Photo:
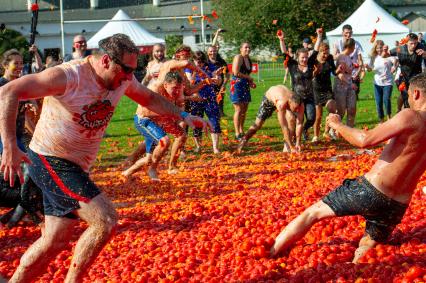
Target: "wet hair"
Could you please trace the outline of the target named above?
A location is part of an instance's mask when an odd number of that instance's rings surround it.
[[[208,64],[207,57],[205,53],[201,51],[196,51],[193,56],[194,61],[195,60],[199,60],[203,62],[204,64]]]
[[[414,88],[418,89],[425,98],[426,96],[426,73],[422,73],[415,76],[410,80],[410,84],[409,88],[413,89]]]
[[[251,44],[247,41],[243,41],[240,45],[240,48],[242,48],[244,44],[246,44],[250,45]]]
[[[325,51],[324,50],[328,49],[329,51],[330,49],[330,48],[328,44],[323,42],[321,43],[320,43],[318,51],[321,53]]]
[[[181,84],[183,81],[183,79],[179,73],[180,72],[172,71],[170,72],[168,72],[165,76],[164,82],[170,83],[175,82],[179,84]]]
[[[372,48],[370,52],[370,57],[373,58],[377,56],[378,55],[376,49],[378,45],[382,45],[383,46],[385,45],[383,41],[381,40],[376,40],[374,43]]]
[[[342,27],[342,31],[346,30],[345,29],[353,31],[352,30],[352,26],[348,24],[346,24]]]
[[[118,33],[104,39],[100,40],[98,44],[100,49],[98,53],[101,54],[107,54],[113,59],[121,61],[125,53],[135,54],[139,54],[139,50],[131,39],[125,34]]]
[[[157,43],[152,46],[154,47],[159,47],[163,49],[165,49],[165,45],[161,43]]]
[[[344,49],[351,48],[355,46],[355,40],[352,38],[348,38],[350,39],[346,39],[344,42],[343,47]]]
[[[21,56],[22,58],[22,54],[16,49],[12,49],[5,51],[2,57],[1,64],[3,66],[7,65],[11,62],[13,58],[11,57],[16,56]]]
[[[309,53],[309,50],[305,48],[299,48],[298,50],[297,48],[296,54],[296,58],[299,58],[299,55],[302,53]]]
[[[409,33],[407,36],[409,41],[418,41],[418,35],[414,33]]]
[[[290,97],[290,100],[297,104],[298,105],[302,104],[303,100],[301,96],[297,94],[293,93]]]
[[[192,52],[192,51],[190,47],[186,45],[181,45],[176,49],[175,54],[176,55],[178,55],[180,53],[189,53],[191,56]]]

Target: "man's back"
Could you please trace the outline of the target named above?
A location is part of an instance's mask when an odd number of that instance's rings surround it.
[[[366,178],[378,189],[393,199],[404,203],[408,203],[419,179],[423,174],[426,168],[426,157],[425,153],[426,149],[426,111],[416,111],[409,109],[405,109],[392,119],[394,123],[401,123],[403,130],[397,135],[391,138],[389,144],[387,144],[378,160],[370,171],[366,174]],[[386,126],[379,130],[386,130]]]

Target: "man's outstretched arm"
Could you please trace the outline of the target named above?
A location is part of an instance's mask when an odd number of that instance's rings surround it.
[[[328,114],[327,121],[328,125],[335,130],[346,140],[351,144],[358,147],[363,148],[374,146],[401,134],[402,133],[411,130],[415,128],[413,121],[415,121],[415,115],[418,115],[412,109],[406,109],[401,111],[391,119],[379,125],[371,130],[362,130],[346,126],[342,123],[339,115],[335,114]]]

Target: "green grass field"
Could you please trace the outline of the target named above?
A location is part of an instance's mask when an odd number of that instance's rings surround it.
[[[107,130],[108,136],[101,145],[101,149],[98,156],[98,164],[107,165],[111,165],[124,160],[139,142],[143,140],[134,127],[133,118],[136,108],[136,103],[125,97],[123,97]],[[370,128],[375,126],[378,120],[375,108],[373,81],[373,74],[368,72],[361,86],[361,91],[357,105],[356,126],[361,128],[367,126]],[[245,128],[247,129],[254,120],[264,92],[271,86],[282,83],[282,77],[274,77],[268,71],[260,72],[260,81],[257,80],[257,75],[252,76],[256,78],[257,88],[252,91],[252,101],[249,107]],[[282,135],[275,115],[267,121],[257,135],[265,135],[275,137],[279,140],[282,140]],[[229,138],[233,138],[233,124],[232,122],[233,108],[230,102],[228,93],[225,99],[225,113],[227,116],[223,118],[228,122],[222,123],[222,128],[226,128],[229,133]],[[396,102],[399,95],[395,86],[392,96],[392,112],[396,114]],[[223,150],[227,150],[227,146],[223,145]],[[189,146],[193,140],[188,139]],[[255,135],[253,140],[257,140]],[[326,116],[325,112],[322,119]]]

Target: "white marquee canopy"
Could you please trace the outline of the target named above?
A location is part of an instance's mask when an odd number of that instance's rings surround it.
[[[351,25],[353,29],[353,38],[360,42],[364,50],[363,56],[367,57],[372,47],[372,43],[370,43],[370,39],[373,32],[376,28],[377,32],[378,32],[376,38],[382,40],[392,48],[395,46],[395,41],[399,40],[406,36],[409,32],[409,28],[400,22],[380,6],[372,0],[366,0],[353,14],[335,29],[326,33],[330,46],[332,47],[336,41],[342,38],[342,27],[347,24]]]
[[[94,36],[89,39],[87,43],[89,49],[98,48],[98,43],[100,40],[113,35],[117,33],[122,33],[128,35],[138,47],[147,46],[151,46],[158,43],[165,43],[164,40],[156,37],[151,34],[146,30],[138,23],[136,21],[132,21],[130,17],[123,11],[119,10],[111,20],[97,32]]]

